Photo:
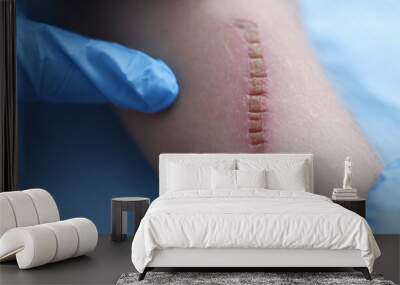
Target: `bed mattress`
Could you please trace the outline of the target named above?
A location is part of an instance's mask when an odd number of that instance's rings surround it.
[[[198,191],[185,191],[166,193],[154,201],[139,226],[132,244],[132,261],[137,271],[142,272],[153,258],[156,250],[179,248],[180,249],[291,249],[308,249],[359,250],[366,266],[372,271],[374,261],[380,254],[379,249],[368,225],[364,218],[334,203],[326,197],[305,192],[252,189],[199,195]]]

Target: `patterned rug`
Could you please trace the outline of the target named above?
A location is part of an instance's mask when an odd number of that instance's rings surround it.
[[[382,276],[378,275],[372,275],[373,281],[366,280],[361,273],[357,272],[148,272],[144,280],[138,281],[138,273],[134,273],[122,274],[116,285],[132,285],[141,284],[139,285],[154,284],[160,285],[169,284],[175,285],[194,284],[211,284],[215,285],[252,284],[283,285],[312,284],[345,285],[371,284],[375,285],[396,285],[392,281],[384,280]]]

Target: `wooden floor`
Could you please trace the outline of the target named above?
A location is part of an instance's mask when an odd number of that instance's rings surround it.
[[[135,271],[131,262],[130,255],[131,239],[120,243],[116,243],[111,241],[109,236],[101,236],[96,250],[87,256],[83,256],[68,260],[46,265],[32,269],[26,270],[19,270],[15,262],[0,263],[0,285],[23,284],[115,284],[122,273]]]

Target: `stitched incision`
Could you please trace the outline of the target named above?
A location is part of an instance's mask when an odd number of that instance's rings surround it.
[[[266,97],[267,95],[267,71],[263,53],[261,39],[259,33],[257,24],[251,21],[242,19],[234,20],[234,26],[238,29],[246,44],[247,49],[249,72],[249,88],[246,95],[248,102],[248,132],[249,144],[254,147],[259,151],[263,151],[266,143],[264,134],[265,130],[264,121],[264,115],[267,111]]]

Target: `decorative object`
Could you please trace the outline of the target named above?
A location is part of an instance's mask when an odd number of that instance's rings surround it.
[[[366,216],[366,200],[364,199],[359,198],[357,199],[350,200],[348,199],[333,199],[333,202],[340,205],[345,208],[356,213],[362,217],[365,218]]]
[[[254,284],[277,285],[283,284],[287,285],[308,284],[320,284],[335,285],[339,284],[366,285],[396,285],[392,281],[386,280],[380,275],[373,275],[373,280],[369,281],[364,279],[362,274],[358,272],[149,272],[147,278],[138,282],[138,273],[133,273],[123,274],[117,281],[116,285],[138,285],[153,284],[162,285],[167,284],[171,285],[186,284],[202,284],[225,285],[247,285]]]
[[[96,227],[90,220],[83,218],[77,218],[59,221],[59,214],[57,206],[51,195],[46,191],[42,189],[29,189],[31,190],[6,192],[0,193],[0,207],[1,211],[0,236],[0,262],[16,259],[20,269],[27,269],[62,260],[83,255],[95,249],[98,241],[98,233]]]
[[[344,163],[344,172],[343,185],[343,189],[352,189],[352,185],[351,187],[352,181],[352,164],[350,158],[351,157],[346,157],[346,159]]]
[[[353,188],[351,189],[335,188],[333,189],[332,198],[334,200],[354,200],[358,199],[358,193],[357,189]]]
[[[350,157],[346,157],[344,164],[344,170],[343,187],[341,188],[335,188],[333,189],[332,198],[334,200],[353,200],[358,199],[358,193],[357,189],[352,188],[352,163]]]
[[[141,220],[144,216],[150,204],[150,199],[142,197],[121,197],[117,198],[113,198],[111,207],[112,209],[112,241],[122,241],[126,239],[127,235],[127,211],[132,211],[135,216],[135,231],[138,228]]]

